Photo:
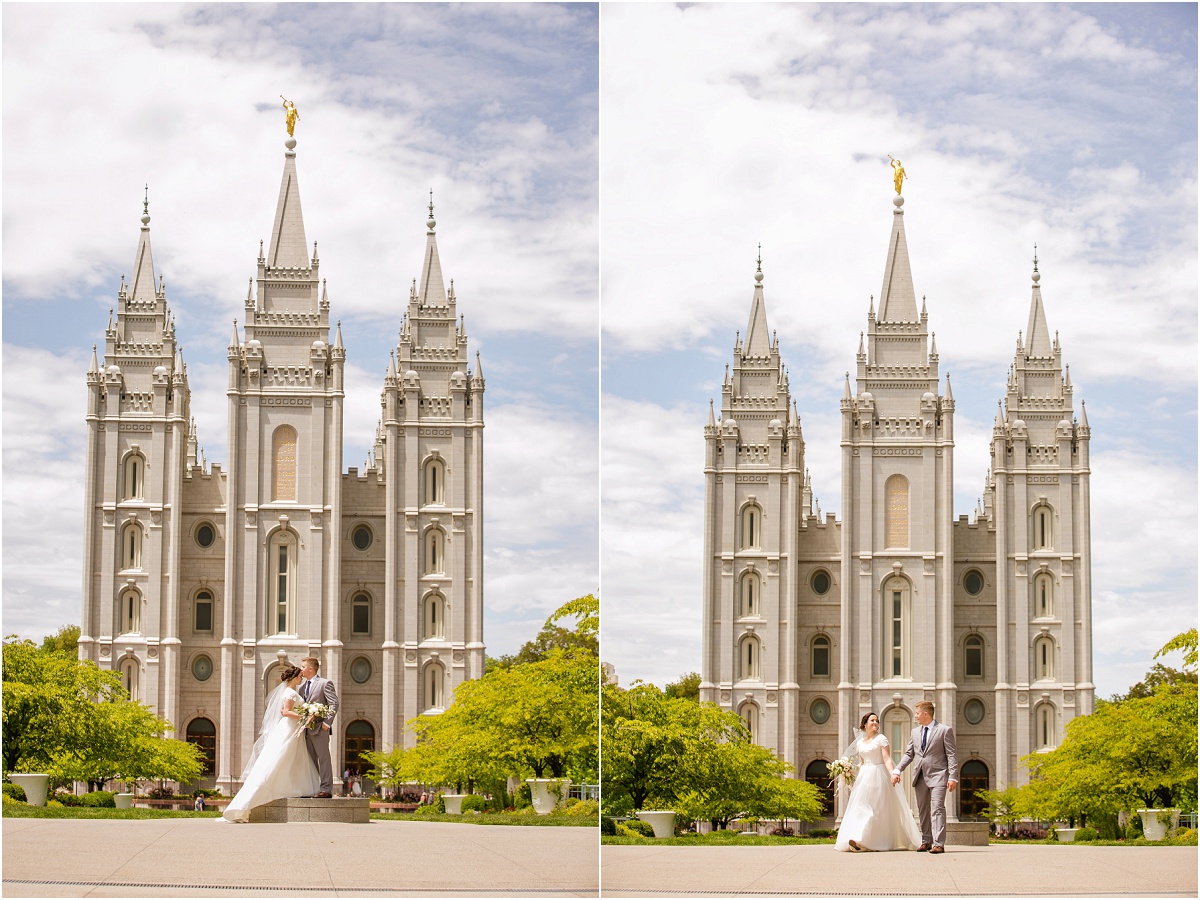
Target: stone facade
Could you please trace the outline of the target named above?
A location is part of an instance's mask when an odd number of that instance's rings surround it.
[[[236,320],[228,350],[228,469],[205,463],[191,415],[188,379],[162,281],[155,282],[146,207],[131,282],[122,281],[105,336],[103,366],[93,354],[88,373],[84,579],[80,657],[122,672],[131,693],[176,725],[179,735],[214,749],[216,783],[232,789],[244,768],[280,663],[316,655],[339,690],[341,704],[332,745],[337,779],[357,749],[412,743],[402,724],[419,713],[444,710],[458,684],[483,674],[482,601],[483,392],[482,370],[468,366],[467,335],[441,270],[431,201],[421,279],[413,282],[383,383],[380,422],[365,470],[342,469],[345,348],[339,323],[331,330],[329,303],[315,243],[310,254],[301,209],[294,140],[289,140],[271,239],[260,247],[240,330]]]
[[[974,791],[1025,781],[1019,757],[1057,744],[1068,720],[1093,710],[1090,562],[1088,423],[1083,407],[1074,416],[1073,389],[1056,334],[1047,327],[1035,257],[1029,323],[1017,342],[1005,396],[996,417],[983,502],[972,517],[953,515],[954,400],[948,375],[942,391],[936,340],[930,333],[924,297],[919,312],[907,255],[902,196],[897,195],[878,311],[873,297],[857,353],[855,384],[847,376],[841,404],[842,520],[821,516],[812,496],[800,420],[781,361],[779,341],[768,330],[760,261],[745,338],[739,335],[723,386],[719,421],[710,408],[706,441],[702,697],[741,714],[758,742],[773,748],[805,778],[825,783],[824,765],[845,750],[863,713],[877,712],[898,760],[913,724],[915,703],[926,698],[957,732],[964,791],[955,794],[963,815],[975,814]]]

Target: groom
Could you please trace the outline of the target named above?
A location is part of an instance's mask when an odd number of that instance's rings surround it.
[[[934,720],[934,704],[928,701],[920,701],[915,706],[917,727],[913,729],[905,751],[892,776],[893,785],[898,784],[904,768],[913,763],[913,784],[917,802],[923,841],[917,850],[943,854],[946,834],[945,800],[947,792],[953,792],[957,786],[958,770],[954,729]]]
[[[332,798],[332,768],[329,745],[331,730],[330,724],[336,715],[338,702],[337,692],[332,682],[318,675],[320,662],[315,658],[310,657],[302,659],[301,674],[306,679],[298,690],[305,701],[326,704],[331,712],[323,719],[316,719],[317,727],[305,729],[305,734],[308,752],[319,773],[320,789],[315,798]]]

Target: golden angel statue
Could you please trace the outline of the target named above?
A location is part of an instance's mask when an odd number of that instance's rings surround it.
[[[299,118],[299,115],[294,103],[279,95],[283,101],[283,106],[286,116],[286,125],[289,137],[294,137],[294,128],[296,123]]]
[[[902,164],[900,160],[894,158],[889,155],[890,164],[894,171],[894,182],[896,193],[901,194],[902,183],[907,176]]]

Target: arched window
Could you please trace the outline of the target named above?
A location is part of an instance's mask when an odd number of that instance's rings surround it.
[[[121,633],[137,633],[141,631],[140,622],[141,600],[140,594],[135,589],[127,589],[120,597],[119,603],[120,629]]]
[[[425,476],[424,481],[425,504],[440,505],[445,504],[445,480],[446,474],[445,463],[440,457],[432,457],[426,463],[424,469]]]
[[[885,662],[884,669],[885,677],[898,678],[910,676],[909,639],[911,600],[911,588],[907,580],[901,577],[893,576],[886,581],[883,588],[883,599],[885,630]]]
[[[142,569],[142,530],[138,522],[129,522],[122,531],[121,548],[121,569]]]
[[[428,596],[425,601],[424,612],[424,638],[429,639],[439,639],[445,637],[445,599],[440,595],[435,593]]]
[[[750,736],[750,741],[758,743],[759,710],[756,704],[751,702],[743,704],[739,712],[739,714],[745,724]]]
[[[369,594],[359,592],[352,597],[352,635],[369,635],[371,630],[371,599]]]
[[[742,640],[740,648],[741,672],[741,679],[757,680],[761,678],[761,651],[758,639],[753,636],[748,636]]]
[[[740,581],[740,593],[739,614],[744,617],[756,617],[760,615],[760,597],[758,575],[752,571],[746,571]]]
[[[885,541],[887,547],[898,548],[906,548],[909,544],[909,481],[902,475],[896,474],[889,477],[885,484],[886,505],[885,510]]]
[[[124,483],[123,500],[139,500],[144,498],[146,463],[144,457],[135,451],[127,456],[124,467]]]
[[[763,518],[761,509],[755,503],[749,503],[743,509],[741,514],[740,533],[741,541],[740,545],[742,549],[757,549],[761,547]]]
[[[445,570],[445,545],[446,539],[444,534],[439,528],[432,528],[426,533],[425,542],[425,574],[443,574]]]
[[[824,635],[818,635],[812,639],[811,652],[811,671],[812,677],[829,677],[831,673],[830,652],[830,639]]]
[[[1042,572],[1035,577],[1034,584],[1034,605],[1035,617],[1049,617],[1053,615],[1054,603],[1054,584],[1052,575],[1046,572]]]
[[[194,631],[201,633],[211,633],[213,629],[213,594],[207,590],[201,590],[196,593],[193,603],[194,609]]]
[[[1034,550],[1052,549],[1054,545],[1053,540],[1053,510],[1048,504],[1042,503],[1035,507],[1033,511],[1032,522],[1033,531],[1032,540],[1032,546]]]
[[[271,612],[270,625],[276,634],[291,634],[296,632],[295,616],[297,579],[298,545],[295,535],[287,531],[281,531],[272,537],[268,547],[268,565]]]
[[[129,694],[130,700],[135,701],[140,701],[139,669],[138,660],[131,658],[127,658],[120,663],[120,669],[123,685]]]
[[[1042,703],[1035,709],[1035,731],[1034,742],[1037,750],[1043,750],[1054,749],[1056,745],[1055,724],[1055,709],[1051,703]]]
[[[1054,644],[1053,639],[1047,636],[1041,636],[1034,642],[1034,663],[1036,680],[1052,680],[1055,676]]]
[[[212,721],[206,718],[201,717],[192,720],[187,727],[185,737],[186,742],[197,745],[203,753],[203,767],[202,777],[213,777],[216,772],[216,729]]]
[[[882,726],[882,731],[888,739],[894,765],[899,763],[907,744],[912,728],[912,721],[907,710],[902,707],[893,706],[884,715]]]
[[[814,760],[805,769],[804,777],[805,781],[816,786],[820,792],[824,809],[823,816],[828,817],[834,815],[834,791],[829,774],[829,763],[825,760]]]
[[[424,697],[426,710],[439,710],[444,708],[444,671],[439,663],[431,663],[424,671]]]
[[[375,731],[372,725],[364,720],[357,720],[352,722],[347,726],[345,734],[345,766],[355,777],[361,777],[371,770],[371,765],[361,759],[361,753],[374,751]]]
[[[296,501],[297,463],[297,433],[295,428],[289,425],[282,425],[275,429],[273,436],[273,461],[272,496],[275,501]]]
[[[984,674],[984,641],[977,635],[971,635],[966,638],[964,645],[964,669],[966,677],[973,678],[982,678]]]
[[[989,789],[989,771],[987,765],[979,760],[970,760],[964,763],[960,771],[960,819],[982,820],[987,803],[981,794]]]

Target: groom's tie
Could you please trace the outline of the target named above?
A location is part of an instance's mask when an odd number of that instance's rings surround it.
[[[923,726],[922,739],[921,748],[921,752],[924,753],[926,749],[928,730],[928,726]]]
[[[310,693],[311,680],[305,682],[302,686],[301,691],[303,697],[306,701],[309,699]],[[924,749],[924,741],[923,743],[922,749]]]

